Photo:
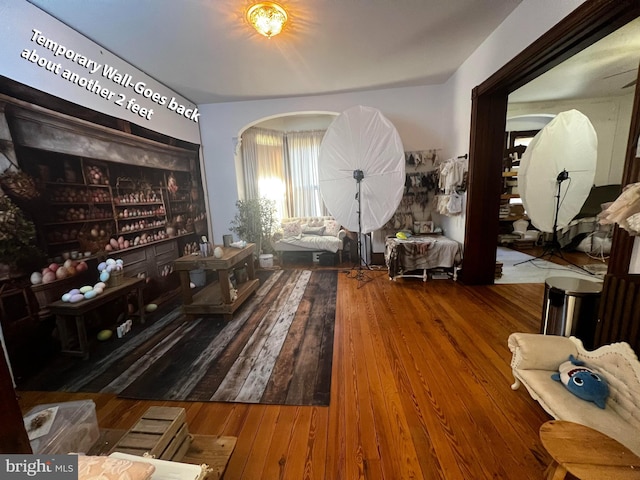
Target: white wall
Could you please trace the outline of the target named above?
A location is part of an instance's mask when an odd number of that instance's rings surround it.
[[[463,64],[445,85],[392,89],[350,94],[206,105],[201,106],[201,133],[205,159],[214,237],[219,240],[227,231],[234,214],[237,195],[233,149],[239,132],[244,126],[261,118],[293,111],[323,110],[340,112],[353,105],[361,104],[380,109],[395,125],[402,139],[405,151],[442,148],[441,159],[469,153],[471,91],[516,55],[586,0],[524,0]],[[460,242],[464,241],[464,214],[454,217],[435,218],[446,234]]]
[[[179,104],[191,109],[195,106],[165,86],[95,43],[24,0],[0,0],[0,74],[31,87],[96,111],[119,118],[172,137],[200,144],[199,123],[178,114],[168,108],[172,97]],[[59,55],[35,42],[33,29],[40,31],[42,36],[62,47],[96,63],[100,66],[93,73],[79,61],[67,60],[61,50]],[[86,82],[94,81],[89,88],[98,82],[107,98],[111,93],[111,99],[104,98],[77,83],[73,83],[62,77],[65,71],[76,74]],[[119,73],[130,75],[131,86],[125,87],[104,76],[105,65],[116,67]],[[166,98],[165,105],[144,96],[133,89],[136,84]],[[20,57],[24,51],[36,62]],[[147,110],[133,111],[134,104]],[[118,105],[115,101],[124,99],[123,105]],[[131,99],[135,99],[130,108],[126,109]],[[44,66],[39,66],[37,61],[42,61]]]
[[[462,65],[445,85],[445,95],[450,99],[451,123],[447,129],[448,142],[444,149],[447,155],[458,155],[468,151],[470,139],[471,92],[474,87],[482,83],[500,68],[586,0],[524,0]],[[440,221],[447,235],[463,243],[464,238],[464,216],[445,217]]]
[[[580,99],[546,102],[518,103],[510,103],[508,107],[508,117],[520,115],[548,113],[555,114],[572,109],[576,109],[588,117],[596,132],[598,140],[597,165],[594,184],[599,185],[617,184],[621,182],[624,165],[633,104],[633,93],[625,95],[603,98]]]
[[[262,119],[291,112],[326,111],[341,112],[354,105],[363,105],[379,109],[394,125],[400,134],[405,151],[439,148],[446,142],[443,126],[448,123],[448,112],[442,86],[429,86],[379,90],[361,93],[289,98],[284,99],[201,105],[201,128],[203,151],[206,164],[206,178],[209,192],[214,238],[218,243],[224,234],[228,233],[238,197],[234,151],[239,133],[248,125]]]

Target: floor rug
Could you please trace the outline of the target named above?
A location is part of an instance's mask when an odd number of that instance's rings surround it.
[[[177,306],[150,325],[144,327],[127,341],[99,358],[92,357],[84,362],[76,361],[72,370],[42,375],[40,385],[26,385],[25,390],[55,390],[79,392],[111,392],[125,398],[154,400],[209,401],[303,405],[329,405],[337,281],[337,270],[276,270],[262,274],[260,287],[229,321],[215,315],[187,321]],[[56,378],[64,378],[64,384],[56,386]]]
[[[601,281],[602,279],[580,268],[571,266],[567,267],[559,265],[544,259],[538,259],[532,256],[515,250],[502,247],[498,247],[497,252],[496,261],[502,263],[502,276],[495,279],[495,284],[541,283],[545,282],[546,278],[559,276],[564,277],[572,277],[595,281]]]

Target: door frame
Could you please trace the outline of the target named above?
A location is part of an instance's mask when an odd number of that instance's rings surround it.
[[[636,0],[588,0],[571,13],[472,91],[472,98],[469,167],[469,181],[465,225],[464,255],[460,280],[467,285],[486,285],[494,283],[497,236],[498,238],[502,163],[508,99],[509,94],[607,35],[640,16],[640,3]],[[609,266],[610,272],[628,268],[634,239],[620,229],[615,230]],[[625,166],[623,184],[634,182],[640,168],[634,165],[631,144],[637,141],[638,117],[638,85]]]

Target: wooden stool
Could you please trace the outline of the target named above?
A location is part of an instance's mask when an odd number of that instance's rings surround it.
[[[614,480],[640,479],[640,458],[624,446],[602,433],[583,425],[565,421],[554,421],[544,423],[540,429],[540,437],[543,445],[553,459],[545,473],[545,479],[550,480],[564,479],[568,473],[582,480]]]

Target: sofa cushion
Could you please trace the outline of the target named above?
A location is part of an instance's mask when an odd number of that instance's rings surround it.
[[[324,235],[333,236],[338,236],[340,229],[340,224],[335,220],[325,220],[324,224],[325,228]]]
[[[619,414],[617,409],[613,407],[611,400],[609,400],[605,409],[601,409],[591,402],[587,402],[570,393],[560,382],[552,381],[549,370],[523,370],[518,372],[520,379],[533,399],[539,402],[542,407],[555,419],[569,421],[588,426],[617,440],[635,453],[640,455],[640,444],[638,440],[637,429],[629,420]]]
[[[302,234],[307,235],[316,235],[320,236],[324,235],[325,231],[325,227],[323,226],[313,226],[303,225],[302,228]]]
[[[287,222],[282,224],[282,230],[284,238],[297,237],[302,234],[302,225],[297,221]]]

